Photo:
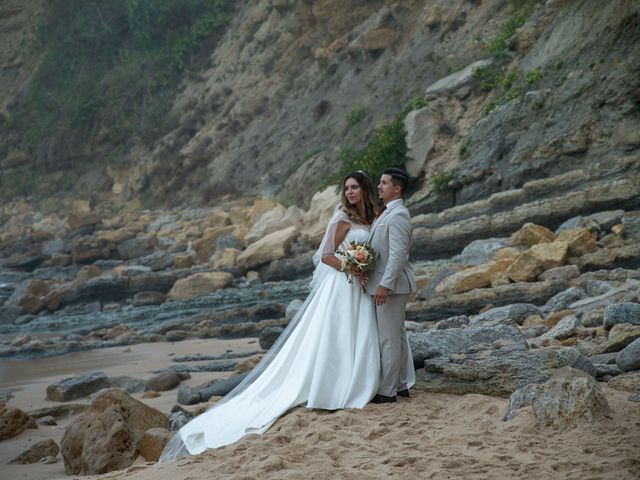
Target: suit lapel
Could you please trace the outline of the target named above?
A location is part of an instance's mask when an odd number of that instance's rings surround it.
[[[388,215],[393,209],[395,207],[391,207],[386,209],[385,210],[380,216],[375,219],[372,225],[370,232],[369,240],[371,241],[372,238],[376,229],[384,217]]]

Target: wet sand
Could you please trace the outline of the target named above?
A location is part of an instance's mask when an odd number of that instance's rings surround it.
[[[76,352],[53,357],[25,360],[0,360],[0,388],[9,390],[15,396],[7,403],[28,412],[62,403],[46,400],[46,387],[65,378],[93,371],[103,371],[109,377],[128,376],[145,380],[152,376],[152,372],[177,364],[171,360],[177,356],[199,353],[205,355],[221,355],[229,351],[240,354],[259,350],[257,339],[197,339],[171,343],[160,343],[142,344]],[[36,430],[26,430],[16,437],[0,442],[0,479],[5,480],[21,479],[38,480],[48,479],[65,473],[61,455],[58,455],[59,463],[51,465],[6,465],[9,461],[38,441],[51,438],[59,444],[66,427],[76,416],[60,419],[57,426],[41,426]],[[176,401],[177,388],[152,399],[141,399],[141,394],[133,394],[134,397],[167,414]],[[229,377],[229,372],[208,372],[204,373],[192,373],[192,378],[185,380],[183,384],[194,386],[215,378]],[[66,402],[76,404],[90,404],[90,398]],[[188,362],[188,365],[197,365],[204,362]]]

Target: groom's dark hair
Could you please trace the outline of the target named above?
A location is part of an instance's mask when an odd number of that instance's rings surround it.
[[[399,168],[387,168],[381,173],[391,176],[393,186],[401,186],[401,194],[404,194],[408,184],[409,177],[407,172]]]

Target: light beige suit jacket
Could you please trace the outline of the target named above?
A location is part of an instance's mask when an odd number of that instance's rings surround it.
[[[415,274],[409,262],[409,253],[411,241],[412,226],[409,212],[401,200],[390,203],[387,209],[374,221],[370,233],[369,242],[379,255],[373,272],[369,273],[367,285],[367,293],[373,296],[379,285],[389,289],[389,294],[408,294],[416,291]]]

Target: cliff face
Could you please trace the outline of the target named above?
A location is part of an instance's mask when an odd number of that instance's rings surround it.
[[[638,172],[638,150],[640,146],[640,7],[636,1],[550,0],[543,2],[456,0],[415,1],[257,0],[239,3],[227,32],[212,53],[206,67],[185,77],[172,107],[173,127],[152,145],[132,137],[122,162],[101,167],[111,194],[121,198],[138,197],[176,204],[206,202],[226,194],[274,196],[282,201],[304,205],[337,167],[342,149],[362,147],[378,127],[397,115],[408,101],[420,95],[426,99],[426,106],[408,115],[405,121],[410,152],[408,167],[417,180],[410,202],[415,213],[437,212],[521,188],[529,181],[574,172],[575,180],[557,183],[559,189],[578,188],[584,183],[628,178]],[[468,65],[484,58],[486,62],[459,74]],[[511,208],[531,199],[527,198],[504,203]],[[449,82],[436,82],[454,73]],[[4,166],[11,167],[8,151]]]

